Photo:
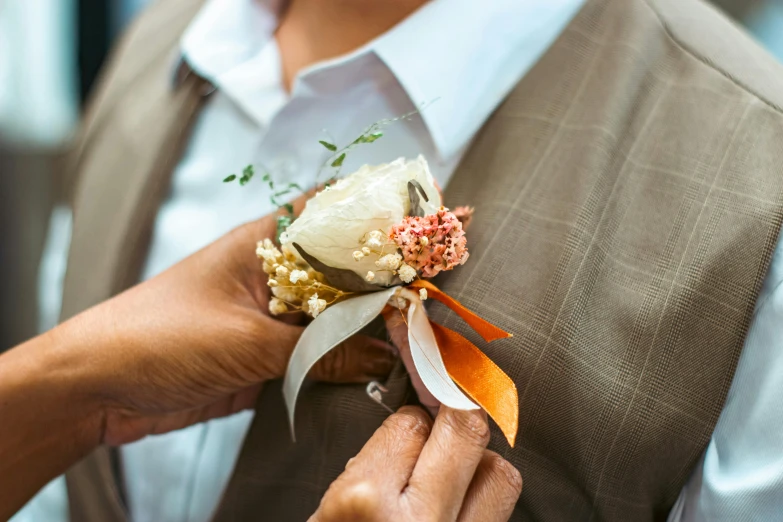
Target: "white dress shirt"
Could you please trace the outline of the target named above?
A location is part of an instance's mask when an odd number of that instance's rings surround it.
[[[426,155],[437,180],[445,186],[473,136],[492,111],[563,30],[584,0],[499,0],[477,3],[473,0],[434,0],[384,35],[352,54],[309,67],[298,75],[290,95],[281,86],[279,55],[273,35],[278,18],[272,1],[213,0],[207,4],[183,37],[182,49],[187,62],[199,73],[218,87],[199,117],[188,147],[174,173],[171,192],[159,212],[143,278],[151,277],[239,224],[273,211],[263,184],[253,181],[245,187],[220,184],[222,177],[249,164],[266,166],[279,181],[310,185],[326,153],[316,142],[322,138],[341,144],[351,141],[368,125],[380,119],[400,115],[421,104],[432,102],[421,115],[387,128],[381,141],[355,149],[346,162],[345,173],[364,163],[382,163],[400,156]],[[778,400],[783,383],[783,336],[775,335],[783,318],[783,248],[779,248],[766,282],[726,405],[704,457],[678,500],[669,520],[774,520],[783,510],[783,436],[783,401]],[[207,521],[212,516],[230,474],[253,413],[247,412],[166,435],[151,437],[122,448],[129,507],[133,521]],[[49,486],[14,522],[66,520],[64,484],[57,482]],[[459,33],[459,38],[442,37]]]

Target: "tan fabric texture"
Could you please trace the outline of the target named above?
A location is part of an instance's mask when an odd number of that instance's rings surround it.
[[[486,345],[449,311],[434,304],[432,318],[474,341],[516,381],[520,399],[520,432],[513,450],[495,428],[491,446],[521,470],[526,485],[512,520],[559,521],[663,521],[708,442],[725,399],[783,218],[783,73],[780,66],[736,27],[697,0],[589,0],[583,10],[486,124],[446,190],[448,205],[471,204],[478,208],[469,236],[472,259],[457,272],[438,278],[440,288],[516,337]],[[199,0],[161,0],[142,21],[117,56],[90,119],[77,163],[81,178],[65,299],[65,315],[71,315],[123,289],[136,279],[154,214],[188,126],[201,98],[197,81],[186,82],[176,91],[163,86],[170,78],[165,64]],[[297,443],[291,442],[279,383],[266,388],[216,521],[305,520],[316,509],[324,491],[387,415],[357,387],[312,385],[302,393],[297,409]],[[98,452],[69,474],[73,521],[124,521],[118,488],[105,482],[112,473],[106,451]],[[404,404],[409,381],[400,367],[388,379],[390,406]]]
[[[123,38],[103,76],[84,123],[81,136],[71,158],[72,167],[77,173],[73,233],[64,288],[62,316],[66,319],[136,283],[145,257],[154,217],[167,189],[170,174],[177,161],[207,86],[194,75],[177,79],[174,74],[179,37],[201,5],[202,0],[157,2]],[[109,449],[102,448],[66,473],[71,521],[110,522],[127,520]]]

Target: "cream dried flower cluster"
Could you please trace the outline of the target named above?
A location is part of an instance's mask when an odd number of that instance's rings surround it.
[[[403,262],[403,257],[399,252],[396,245],[389,240],[388,234],[381,230],[373,230],[366,235],[361,243],[363,245],[361,249],[353,252],[353,260],[360,261],[368,257],[374,257],[376,270],[367,271],[364,277],[369,282],[375,281],[376,277],[376,273],[388,273],[393,276],[397,276],[405,283],[410,283],[418,276],[417,271],[409,265]]]
[[[350,294],[332,287],[327,284],[323,275],[307,265],[293,252],[285,246],[279,250],[270,238],[257,243],[256,256],[263,261],[263,270],[268,276],[268,285],[271,289],[272,295],[269,305],[270,314],[275,315],[301,311],[314,318],[318,316],[327,306]]]

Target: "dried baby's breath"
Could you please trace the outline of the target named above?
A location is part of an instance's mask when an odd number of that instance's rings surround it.
[[[268,276],[268,285],[273,296],[269,304],[269,311],[273,315],[302,311],[315,318],[328,306],[351,293],[330,287],[322,274],[314,270],[298,258],[295,254],[285,247],[281,251],[269,238],[257,244],[256,254],[263,262],[263,270]]]

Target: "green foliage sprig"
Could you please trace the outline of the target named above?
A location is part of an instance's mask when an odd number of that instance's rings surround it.
[[[397,117],[389,119],[384,119],[376,122],[364,129],[360,136],[341,148],[332,143],[321,140],[318,142],[332,153],[324,162],[316,177],[316,184],[320,182],[322,174],[330,168],[334,169],[325,183],[326,188],[337,179],[341,174],[343,163],[346,158],[348,153],[358,146],[364,144],[371,144],[384,136],[382,129],[396,122],[409,119],[423,110],[424,106]]]
[[[278,199],[290,194],[296,190],[304,195],[304,191],[300,185],[296,183],[289,183],[281,187],[275,183],[268,169],[264,168],[264,172],[261,179],[267,184],[270,191],[270,202],[279,209],[285,210],[284,214],[277,217],[277,233],[278,237],[292,222],[294,218],[294,208],[292,204],[287,202],[282,202]],[[240,187],[246,185],[255,175],[255,169],[253,165],[249,165],[243,169],[242,174],[239,178]],[[238,176],[232,173],[223,180],[224,184],[236,180]]]
[[[384,136],[382,129],[396,122],[409,119],[423,110],[423,106],[410,112],[394,118],[377,121],[368,127],[355,139],[343,147],[339,147],[333,143],[323,140],[319,140],[320,145],[332,153],[325,161],[316,174],[315,182],[316,186],[320,183],[324,172],[331,172],[323,185],[327,188],[338,179],[342,171],[342,167],[348,154],[359,145],[373,143]],[[274,206],[286,212],[277,218],[277,232],[278,238],[292,222],[295,218],[293,205],[289,203],[281,203],[278,199],[295,191],[305,194],[303,188],[295,183],[289,183],[280,187],[275,183],[268,169],[263,168],[262,181],[266,183],[271,192],[270,201]],[[249,165],[242,170],[241,175],[231,174],[223,179],[223,183],[230,183],[238,180],[239,186],[245,186],[256,174],[254,166]]]

